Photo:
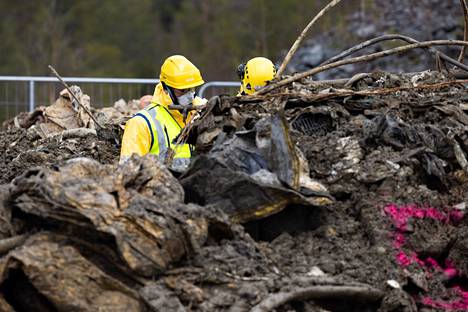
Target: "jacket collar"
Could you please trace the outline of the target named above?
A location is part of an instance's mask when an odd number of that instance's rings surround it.
[[[166,108],[179,124],[184,125],[183,118],[182,114],[177,110],[175,110],[169,109],[169,105],[172,104],[172,100],[169,95],[165,92],[161,83],[158,83],[155,88],[155,89],[151,103],[154,106],[159,104],[160,105]]]

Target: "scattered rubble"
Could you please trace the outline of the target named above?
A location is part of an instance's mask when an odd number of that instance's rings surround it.
[[[302,80],[257,97],[213,97],[200,118],[194,122],[189,140],[196,146],[197,155],[189,169],[176,177],[152,156],[134,157],[122,164],[117,163],[119,124],[113,118],[125,118],[126,108],[94,113],[109,130],[77,137],[65,135],[64,128],[58,135],[42,138],[30,130],[48,119],[43,115],[27,128],[9,126],[0,139],[3,155],[0,220],[0,308],[5,311],[72,311],[92,311],[219,311],[393,311],[466,310],[468,285],[466,238],[468,225],[465,213],[468,196],[468,116],[467,112],[468,94],[464,85],[435,72],[396,75],[380,72],[349,81],[326,83]]]
[[[119,158],[120,141],[126,120],[139,110],[139,101],[135,100],[127,102],[120,100],[115,103],[113,107],[107,107],[93,111],[99,122],[107,125],[106,129],[96,128],[93,122],[83,109],[76,105],[65,89],[55,103],[47,107],[39,107],[33,112],[20,114],[16,117],[3,123],[2,139],[0,145],[3,151],[1,161],[4,165],[0,169],[0,183],[7,183],[27,169],[37,166],[49,166],[61,164],[67,160],[79,157],[89,157],[105,164],[113,163]],[[83,93],[78,86],[71,86],[82,104],[91,109],[89,96]]]

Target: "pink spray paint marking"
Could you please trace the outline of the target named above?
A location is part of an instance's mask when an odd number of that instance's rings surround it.
[[[393,247],[397,250],[396,257],[396,262],[403,267],[406,268],[412,264],[416,264],[424,270],[428,279],[432,276],[431,271],[442,272],[448,278],[453,278],[458,276],[458,271],[450,260],[446,260],[443,265],[439,264],[435,259],[431,258],[421,259],[414,251],[410,254],[405,253],[401,248],[405,245],[408,222],[411,218],[420,219],[430,219],[438,221],[444,224],[459,222],[464,216],[463,212],[458,210],[453,210],[447,214],[440,211],[434,208],[422,208],[414,205],[408,206],[397,206],[393,204],[389,204],[384,209],[385,214],[391,217],[394,225],[396,229],[393,238]],[[420,301],[423,304],[430,307],[447,310],[459,310],[468,311],[468,292],[457,285],[449,289],[457,299],[453,301],[447,301],[435,300],[430,297],[422,297]]]
[[[454,296],[459,298],[458,300],[450,301],[440,301],[434,300],[429,297],[423,297],[420,302],[433,308],[443,309],[448,310],[453,310],[468,311],[468,292],[464,291],[459,287],[454,287],[451,289],[454,294]]]

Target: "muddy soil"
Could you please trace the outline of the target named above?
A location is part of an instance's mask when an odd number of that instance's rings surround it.
[[[63,139],[59,136],[54,138],[42,139],[22,128],[13,128],[9,130],[4,130],[0,132],[0,147],[2,151],[0,162],[3,164],[0,168],[0,183],[8,183],[15,177],[20,175],[28,169],[38,166],[50,166],[63,164],[66,160],[78,157],[89,157],[95,159],[104,164],[111,163],[118,159],[119,151],[119,143],[111,139],[102,137],[90,136],[82,138]]]
[[[382,96],[363,97],[359,96],[343,97],[322,101],[307,97],[307,91],[283,100],[291,127],[291,134],[297,146],[307,158],[311,177],[327,186],[336,201],[333,205],[314,209],[291,205],[274,216],[244,224],[244,229],[259,243],[258,247],[281,276],[287,276],[288,281],[315,276],[316,272],[342,280],[370,284],[387,292],[396,287],[383,302],[380,311],[409,311],[416,309],[466,310],[466,263],[460,260],[459,248],[465,239],[466,220],[463,216],[468,196],[467,173],[456,160],[451,133],[456,130],[457,141],[466,155],[468,148],[466,131],[457,132],[467,124],[466,113],[459,107],[466,107],[466,92],[463,87],[453,86],[428,92],[413,90]],[[261,115],[271,107],[273,101],[248,102],[224,100],[212,114],[224,115],[223,123],[216,125],[228,134],[235,120],[244,120],[243,126],[250,128],[256,111]],[[365,85],[355,86],[355,90],[381,87],[410,86],[417,80],[402,76],[377,74]],[[443,77],[434,74],[425,76],[420,84],[444,82]],[[323,301],[320,305],[333,311],[350,311],[349,306],[330,305]],[[377,310],[371,304],[364,308],[355,302],[356,310]],[[288,307],[298,310],[309,310],[303,303]],[[251,277],[250,266],[241,265],[242,271]],[[393,215],[388,210],[394,204],[396,211]],[[397,221],[402,219],[406,222],[403,228]],[[302,115],[307,122],[298,123]],[[398,281],[397,287],[390,281]],[[204,140],[199,142],[206,148]],[[216,123],[216,117],[209,122]]]
[[[64,310],[66,305],[34,278],[47,272],[40,266],[24,269],[36,241],[57,253],[56,263],[64,263],[67,258],[57,246],[76,249],[80,255],[79,268],[92,266],[88,273],[112,284],[116,297],[134,311],[461,311],[468,309],[467,219],[465,211],[468,200],[468,168],[464,165],[468,154],[468,93],[463,85],[451,83],[439,73],[426,73],[415,77],[377,73],[347,88],[347,93],[337,91],[341,86],[318,85],[307,81],[291,84],[264,97],[249,98],[223,97],[211,100],[207,112],[195,125],[193,138],[199,155],[209,157],[216,147],[234,136],[256,129],[265,116],[281,114],[288,120],[290,139],[307,161],[310,178],[326,186],[334,202],[320,207],[290,203],[282,210],[268,217],[237,224],[219,198],[213,204],[182,190],[184,176],[155,184],[168,170],[146,167],[140,158],[127,168],[117,164],[118,145],[112,138],[106,139],[101,135],[69,140],[30,138],[26,130],[4,130],[0,143],[3,149],[2,182],[6,183],[26,172],[2,191],[7,199],[2,207],[12,224],[20,224],[12,235],[27,233],[32,239],[3,255],[0,268],[5,275],[20,276],[16,285],[10,277],[0,280],[0,308],[7,307],[12,311],[24,311],[20,296],[14,296],[7,288],[18,290],[26,284],[34,294],[31,298],[42,303],[40,311]],[[141,242],[124,236],[134,230],[132,221],[142,233],[154,222],[165,225],[166,234],[176,230],[183,251],[171,247],[165,254],[177,253],[166,266],[150,276],[132,268],[133,254]],[[60,169],[68,173],[66,160],[83,156],[95,159],[94,170],[80,170],[73,176],[60,178]],[[88,204],[105,197],[114,204],[102,206],[109,210],[93,213]],[[165,189],[178,189],[177,203],[167,203]],[[202,225],[195,242],[188,234],[195,230],[193,219]],[[205,187],[221,189],[224,178]],[[157,230],[149,230],[143,237],[160,237]],[[89,226],[90,220],[99,226],[90,231],[79,227]],[[242,200],[255,199],[255,194],[244,192]],[[80,236],[80,241],[71,238],[81,231],[94,234]],[[58,198],[37,191],[43,187],[39,181],[44,181],[44,189]],[[80,307],[86,311],[96,307],[95,302]],[[35,166],[43,166],[45,170],[25,171]],[[111,229],[123,219],[127,225]],[[62,188],[51,177],[66,182]],[[358,92],[385,90],[379,94]],[[101,283],[92,282],[93,287],[104,288]],[[73,188],[87,182],[89,187]],[[109,299],[103,307],[113,307]],[[107,258],[96,249],[106,250]],[[104,171],[107,177],[95,177]],[[47,257],[47,253],[43,252],[35,256]],[[151,212],[153,219],[144,219]],[[87,291],[85,298],[94,298]]]

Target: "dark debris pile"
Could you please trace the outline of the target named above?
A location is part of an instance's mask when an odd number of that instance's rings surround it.
[[[1,311],[69,311],[221,311],[371,311],[466,310],[468,285],[466,204],[468,200],[468,93],[463,84],[449,81],[438,73],[426,72],[414,75],[371,74],[348,85],[301,81],[257,97],[216,97],[211,99],[205,112],[194,124],[189,140],[196,145],[197,154],[190,168],[177,179],[152,157],[135,157],[120,165],[115,162],[119,149],[99,143],[99,135],[80,138],[78,152],[59,152],[68,141],[55,138],[32,140],[25,130],[7,130],[0,142],[20,166],[5,162],[2,171],[3,182],[12,182],[0,188],[3,200],[0,227],[0,295]],[[83,146],[94,143],[97,147],[83,153]],[[34,160],[32,150],[44,153]]]

